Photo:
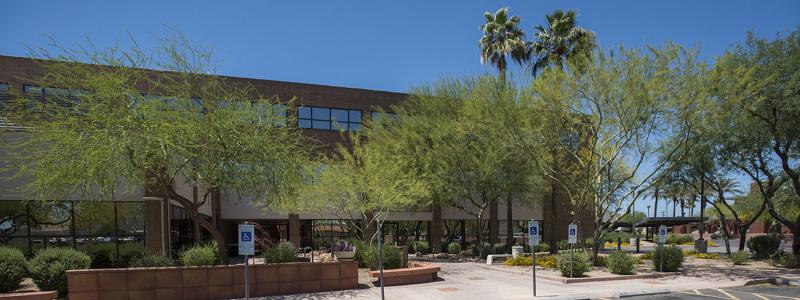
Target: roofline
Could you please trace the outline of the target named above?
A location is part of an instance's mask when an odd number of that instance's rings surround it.
[[[314,83],[298,82],[287,81],[267,79],[247,77],[218,74],[203,74],[205,75],[231,79],[246,80],[259,81],[278,84],[283,84],[320,87],[324,88],[343,89],[356,91],[378,93],[393,94],[399,96],[408,96],[408,93],[372,89],[352,87],[321,84]],[[17,56],[0,54],[0,59],[6,58],[23,60],[42,61],[58,61],[47,59]],[[142,68],[136,68],[138,69],[155,72],[172,73],[180,73],[178,72],[165,70]],[[115,67],[106,65],[83,62],[78,63],[107,67]]]

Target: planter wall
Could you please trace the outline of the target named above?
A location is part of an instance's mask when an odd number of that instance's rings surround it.
[[[42,291],[38,292],[32,292],[12,293],[8,293],[4,294],[0,293],[0,299],[5,300],[50,300],[57,299],[58,297],[57,291]]]
[[[224,266],[147,268],[67,270],[69,295],[69,300],[98,299],[111,299],[115,300],[132,299],[223,299],[244,297],[244,265],[228,265]],[[250,296],[257,297],[351,289],[358,285],[358,268],[356,262],[334,262],[330,263],[307,263],[257,264],[248,267]]]
[[[384,286],[401,285],[430,282],[436,280],[440,267],[436,265],[417,263],[409,263],[408,268],[392,269],[383,271],[384,279]],[[369,276],[375,280],[379,280],[380,271],[368,271]]]

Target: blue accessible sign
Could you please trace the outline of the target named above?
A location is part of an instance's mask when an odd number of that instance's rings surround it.
[[[254,225],[250,224],[238,224],[238,249],[239,255],[254,255]]]
[[[539,222],[537,221],[532,220],[528,223],[529,245],[538,245],[540,244],[539,227]]]

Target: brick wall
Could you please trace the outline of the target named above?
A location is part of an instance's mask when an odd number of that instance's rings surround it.
[[[227,266],[109,269],[67,270],[69,299],[73,300],[94,299],[111,299],[115,300],[132,299],[224,299],[244,297],[244,265],[228,265]],[[297,263],[275,264],[258,264],[248,267],[250,296],[257,297],[351,289],[358,286],[358,268],[356,262],[336,262],[334,263]]]

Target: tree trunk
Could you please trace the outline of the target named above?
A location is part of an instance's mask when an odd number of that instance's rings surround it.
[[[678,201],[677,197],[674,197],[673,195],[673,212],[672,217],[675,218],[676,216],[676,210]]]
[[[654,194],[655,202],[654,200],[653,216],[654,218],[657,217],[657,211],[659,199],[659,188],[657,187],[656,186]]]
[[[685,217],[685,200],[682,196],[680,199],[681,215],[681,217]]]
[[[212,236],[216,242],[218,247],[219,262],[222,264],[227,264],[228,260],[228,255],[224,237],[218,229],[209,222],[199,217],[198,206],[190,200],[180,195],[172,189],[168,189],[168,197],[177,201],[186,209],[187,213],[193,222],[200,224],[200,226],[207,230]]]
[[[509,250],[514,243],[513,228],[513,221],[512,192],[508,192],[506,204],[507,208],[506,213],[507,214],[506,219],[506,230],[507,234],[506,245]]]
[[[705,200],[705,182],[704,177],[701,177],[700,199],[700,220],[701,228],[699,238],[699,240],[703,240],[704,238],[705,224],[704,220]]]

